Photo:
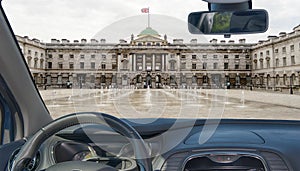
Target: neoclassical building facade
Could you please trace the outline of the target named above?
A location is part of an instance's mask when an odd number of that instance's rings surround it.
[[[50,43],[43,43],[36,39],[31,39],[24,37],[17,36],[18,42],[30,69],[35,82],[38,87],[63,87],[68,83],[72,83],[73,86],[79,88],[106,88],[127,87],[132,86],[138,88],[161,88],[165,87],[184,88],[221,88],[229,86],[232,88],[243,88],[252,86],[275,89],[278,88],[288,88],[292,86],[297,87],[300,83],[300,27],[295,27],[292,33],[282,33],[278,36],[269,36],[268,40],[255,43],[246,43],[246,39],[241,39],[237,42],[231,41],[219,41],[214,39],[207,43],[198,43],[196,39],[192,39],[187,43],[180,39],[175,39],[171,42],[169,42],[166,35],[162,36],[156,31],[148,27],[136,36],[132,34],[129,42],[122,39],[117,43],[107,43],[105,39],[98,40],[94,39],[87,41],[86,39],[70,41],[65,39],[60,40],[52,39]]]

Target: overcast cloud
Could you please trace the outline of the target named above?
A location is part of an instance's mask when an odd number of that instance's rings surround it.
[[[200,0],[46,0],[3,0],[3,5],[16,35],[27,36],[31,38],[37,38],[45,42],[49,42],[51,38],[61,39],[65,38],[71,40],[84,38],[89,39],[94,37],[99,38],[106,38],[110,41],[115,41],[121,39],[128,39],[132,33],[136,35],[146,26],[147,18],[140,10],[145,7],[150,7],[150,11],[153,16],[151,26],[157,30],[162,35],[166,34],[172,38],[183,38],[187,39],[192,38],[196,38],[200,41],[206,41],[213,37],[198,35],[189,35],[186,38],[184,37],[187,17],[190,12],[207,10],[207,4]],[[269,35],[278,35],[279,32],[291,32],[294,27],[300,24],[300,1],[296,0],[253,0],[253,6],[258,9],[261,8],[268,10],[270,17],[270,28],[268,32],[264,34],[250,35],[244,35],[232,36],[232,39],[246,38],[248,42],[255,42],[258,40],[265,39]],[[131,21],[127,23],[135,26],[134,27],[122,28],[122,33],[116,31],[108,33],[107,30],[113,30],[120,27],[116,22],[118,21],[126,26],[123,21]],[[139,17],[138,22],[134,24],[132,19]],[[160,21],[154,17],[163,16]],[[216,36],[219,40],[224,38],[221,36]],[[181,21],[175,24],[173,20]],[[164,22],[165,18],[169,21]]]

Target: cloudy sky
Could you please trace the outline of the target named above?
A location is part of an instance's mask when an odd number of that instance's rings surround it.
[[[45,42],[49,42],[51,38],[61,39],[78,40],[84,38],[88,39],[93,38],[105,38],[110,42],[114,42],[120,39],[129,39],[131,34],[137,35],[147,24],[147,15],[141,13],[141,8],[146,7],[150,7],[151,17],[151,27],[155,29],[162,35],[167,34],[169,39],[174,38],[184,38],[186,42],[191,38],[195,38],[201,41],[207,41],[211,39],[211,36],[193,35],[188,34],[186,22],[188,14],[191,12],[207,10],[207,4],[200,0],[46,0],[3,0],[3,6],[14,30],[15,34],[32,38],[37,38]],[[278,35],[279,32],[291,32],[294,27],[300,24],[300,1],[296,0],[253,0],[253,6],[257,9],[265,9],[269,12],[270,18],[270,27],[267,33],[254,35],[235,35],[230,39],[246,38],[248,42],[253,42],[265,39],[269,35]],[[223,36],[214,36],[218,39],[224,39]]]

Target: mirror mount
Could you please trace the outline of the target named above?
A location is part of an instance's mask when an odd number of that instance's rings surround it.
[[[218,0],[202,0],[208,3],[208,7],[209,11],[235,11],[248,10],[252,9],[252,0],[226,0],[222,1]]]
[[[231,34],[227,33],[225,33],[224,36],[224,38],[231,38]]]

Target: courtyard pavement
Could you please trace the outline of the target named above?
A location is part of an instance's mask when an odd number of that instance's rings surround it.
[[[300,120],[300,96],[281,93],[266,92],[260,91],[212,89],[157,89],[105,89],[54,89],[50,90],[39,90],[52,116],[56,118],[70,113],[86,111],[96,111],[111,114],[118,117],[127,118],[181,118],[212,118],[259,119],[273,119],[296,120]]]

